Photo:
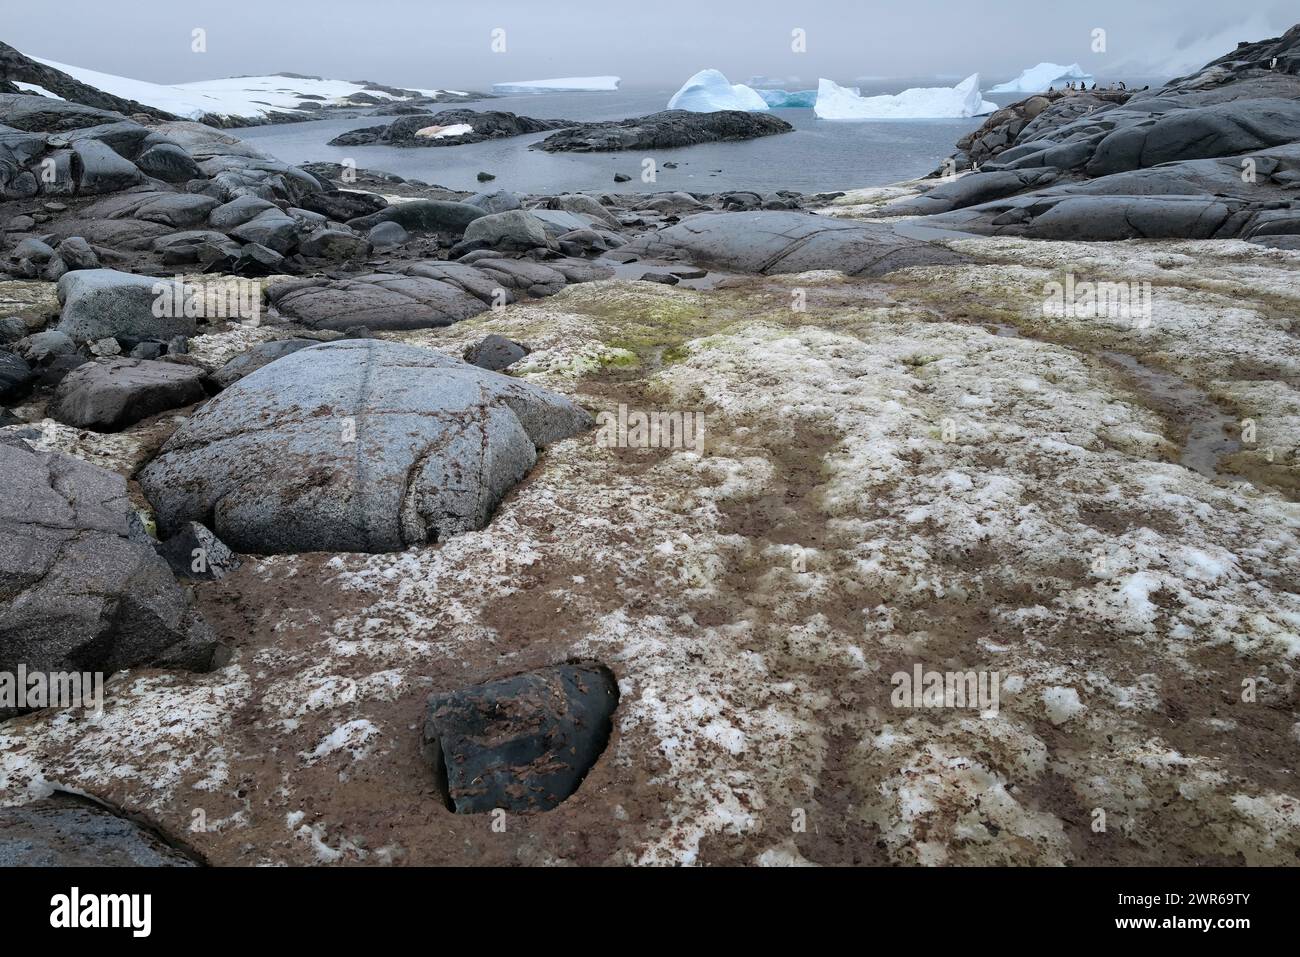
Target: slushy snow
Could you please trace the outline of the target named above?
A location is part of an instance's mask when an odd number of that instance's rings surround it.
[[[1071,82],[1077,84],[1081,81],[1085,83],[1094,83],[1094,77],[1084,71],[1078,63],[1067,66],[1043,61],[1036,66],[1026,69],[1015,79],[995,86],[990,89],[990,93],[1038,93],[1045,92],[1051,87],[1060,88]]]
[[[118,97],[127,99],[189,119],[200,119],[206,114],[228,117],[260,117],[275,112],[298,113],[297,106],[310,97],[320,97],[313,101],[323,104],[343,104],[350,96],[362,93],[383,100],[400,101],[405,98],[349,81],[294,78],[283,76],[259,76],[226,78],[171,85],[159,84],[98,72],[33,56],[37,61],[60,71],[81,82]],[[436,99],[445,93],[458,91],[412,90],[418,94]]]
[[[760,94],[750,87],[742,84],[731,84],[721,72],[711,69],[704,69],[693,76],[669,99],[668,108],[696,112],[712,112],[726,110],[755,111],[765,111],[769,109],[768,104]]]
[[[560,92],[605,92],[618,90],[621,78],[617,76],[604,76],[574,77],[506,82],[493,84],[492,92],[500,94],[536,94]]]
[[[864,97],[825,78],[820,79],[814,111],[819,118],[837,120],[951,118],[970,117],[990,113],[997,109],[996,104],[983,100],[979,88],[978,72],[952,88],[912,88],[895,95]]]

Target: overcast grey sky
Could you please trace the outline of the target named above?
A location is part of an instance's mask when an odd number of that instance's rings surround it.
[[[820,75],[843,81],[866,76],[964,75],[979,70],[990,83],[1044,60],[1080,63],[1098,75],[1181,72],[1230,50],[1237,41],[1276,36],[1300,18],[1295,0],[1244,4],[1207,0],[792,0],[424,0],[63,0],[53,3],[6,1],[4,40],[32,55],[154,82],[181,82],[222,76],[286,71],[421,87],[484,88],[492,82],[574,75],[618,74],[630,85],[676,85],[700,68],[717,67],[738,83],[753,74],[798,78],[812,86]],[[191,52],[191,30],[206,29],[207,53]],[[1107,51],[1102,55],[1090,49],[1093,29],[1106,29]],[[807,52],[792,52],[791,32],[798,27],[806,32]],[[492,52],[492,30],[504,29],[506,52]]]

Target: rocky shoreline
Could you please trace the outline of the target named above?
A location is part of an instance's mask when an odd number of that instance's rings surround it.
[[[1149,93],[1034,97],[992,118],[938,176],[889,188],[831,193],[472,194],[326,163],[294,168],[206,125],[9,92],[0,101],[0,533],[0,671],[105,672],[102,711],[13,706],[0,714],[0,863],[72,862],[78,834],[114,861],[161,864],[702,863],[741,864],[1288,864],[1300,850],[1294,770],[1300,747],[1295,661],[1300,619],[1300,217],[1300,26]],[[549,130],[553,149],[654,149],[737,130],[738,114],[666,114]],[[892,703],[890,676],[918,663],[999,675],[1000,706],[911,712]],[[450,138],[510,135],[524,118],[459,110],[406,116],[363,134],[416,145],[421,129],[471,126]],[[1126,312],[1099,315],[1051,297],[1091,282],[1138,288]],[[667,413],[669,442],[640,441],[629,420]],[[499,807],[514,824],[487,840],[482,814]],[[778,132],[779,120],[756,114],[744,129]]]

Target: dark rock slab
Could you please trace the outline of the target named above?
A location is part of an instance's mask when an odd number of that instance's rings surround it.
[[[490,335],[466,348],[463,353],[465,360],[471,364],[490,371],[501,371],[529,354],[532,350],[527,346],[496,334]]]
[[[625,120],[588,124],[559,131],[543,140],[537,147],[547,152],[598,152],[673,148],[710,142],[742,140],[792,131],[794,127],[785,121],[766,113],[738,111],[722,111],[707,113],[671,110]]]
[[[60,381],[50,406],[50,416],[65,424],[103,432],[116,431],[157,413],[191,404],[205,398],[203,368],[171,362],[128,358],[110,358],[88,362],[77,367]]]
[[[606,667],[591,662],[545,668],[430,697],[423,734],[424,749],[450,809],[458,813],[486,813],[498,808],[516,812],[550,811],[573,794],[607,745],[619,696],[616,679]]]
[[[52,797],[17,806],[0,808],[0,867],[189,867],[202,866],[195,859],[166,843],[154,833],[94,802],[60,792]]]
[[[365,326],[372,330],[406,330],[446,326],[477,314],[487,309],[487,303],[450,283],[424,277],[377,273],[339,280],[315,279],[272,285],[268,292],[271,302],[282,315],[312,329],[343,331],[355,326]]]

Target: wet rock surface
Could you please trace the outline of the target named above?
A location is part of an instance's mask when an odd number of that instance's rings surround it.
[[[599,664],[566,665],[504,678],[477,686],[430,697],[423,733],[424,751],[450,808],[459,814],[484,813],[498,808],[518,812],[551,810],[575,792],[605,747],[611,732],[611,719],[618,702],[618,688],[611,671]]]

